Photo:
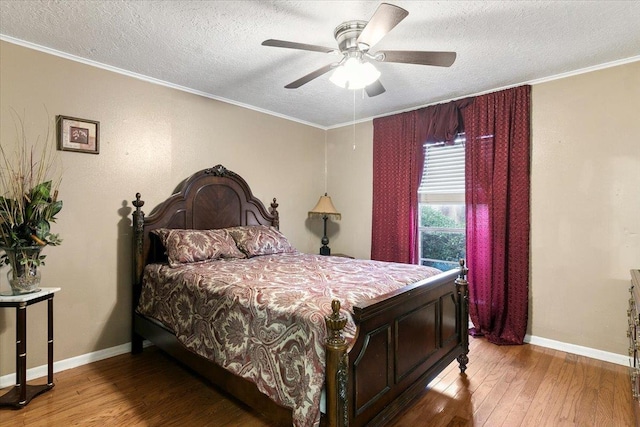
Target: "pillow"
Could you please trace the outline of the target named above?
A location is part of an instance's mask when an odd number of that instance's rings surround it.
[[[294,252],[295,250],[284,235],[278,230],[273,227],[262,225],[256,225],[254,226],[241,226],[226,229],[236,242],[237,247],[249,257],[281,253]]]
[[[176,267],[182,264],[203,262],[223,258],[246,258],[245,254],[239,251],[229,233],[223,229],[215,230],[205,230],[171,229],[162,228],[151,231],[159,236],[166,250],[170,267]]]

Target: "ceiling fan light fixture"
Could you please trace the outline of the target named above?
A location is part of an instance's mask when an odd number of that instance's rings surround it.
[[[366,62],[356,57],[350,57],[341,66],[337,67],[331,76],[330,81],[340,87],[355,90],[364,88],[377,80],[380,76],[380,71],[376,69],[374,65],[369,62]]]
[[[401,63],[432,66],[447,67],[451,66],[457,57],[455,52],[434,51],[390,50],[370,52],[371,48],[383,39],[387,33],[397,26],[402,20],[406,18],[409,12],[400,7],[386,3],[381,3],[369,21],[353,20],[344,22],[336,27],[334,31],[334,37],[338,45],[338,50],[320,46],[273,39],[266,40],[261,44],[269,46],[337,54],[341,55],[341,60],[323,66],[284,86],[287,89],[295,89],[333,70],[330,80],[339,87],[355,90],[363,88],[369,97],[377,96],[387,91],[379,80],[381,73],[372,65],[380,62],[391,63]]]

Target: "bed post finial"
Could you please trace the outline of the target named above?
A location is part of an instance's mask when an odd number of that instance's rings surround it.
[[[460,269],[460,273],[458,277],[460,279],[466,279],[467,274],[468,272],[468,268],[465,267],[465,259],[460,259],[459,261]]]
[[[347,396],[348,374],[348,364],[347,343],[342,333],[347,321],[345,316],[340,314],[340,304],[339,300],[332,300],[331,304],[332,314],[325,317],[325,321],[328,334],[325,345],[326,361],[326,381],[327,413],[328,425],[331,427],[348,425],[348,401]]]
[[[465,267],[465,259],[459,259],[460,268],[460,272],[458,277],[455,281],[456,288],[458,296],[459,312],[459,318],[458,320],[460,331],[461,344],[464,352],[457,357],[461,373],[466,371],[468,362],[469,344],[468,330],[469,320],[469,301],[468,282],[466,279],[468,272],[468,268]]]
[[[277,229],[279,229],[279,213],[277,209],[279,205],[276,201],[276,198],[274,197],[269,210],[270,214],[274,216],[274,221],[273,219],[272,225]]]
[[[340,309],[341,305],[339,301],[334,299],[331,304],[332,310],[332,314],[326,317],[325,320],[327,327],[328,336],[327,338],[327,342],[333,345],[339,345],[345,343],[346,341],[342,334],[342,331],[346,325],[347,321],[346,317],[340,314]]]

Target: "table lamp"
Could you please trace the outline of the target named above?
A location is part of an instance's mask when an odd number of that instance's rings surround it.
[[[320,249],[320,255],[330,255],[329,240],[327,236],[327,219],[330,218],[336,220],[341,220],[341,214],[337,212],[337,211],[332,202],[330,197],[325,193],[323,197],[322,195],[314,208],[308,212],[308,218],[322,218],[324,221],[324,232],[321,240],[322,246]]]

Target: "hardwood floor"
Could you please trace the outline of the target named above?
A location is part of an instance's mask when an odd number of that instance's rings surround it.
[[[390,427],[419,426],[449,427],[478,426],[635,426],[628,371],[626,367],[531,345],[502,347],[489,344],[484,339],[472,339],[469,365],[466,376],[460,375],[456,364],[451,365],[431,383],[428,389],[391,423]],[[0,409],[0,426],[239,426],[256,427],[269,426],[268,422],[244,406],[197,377],[157,350],[149,348],[140,356],[126,354],[55,374],[55,389],[35,398],[22,410]]]

